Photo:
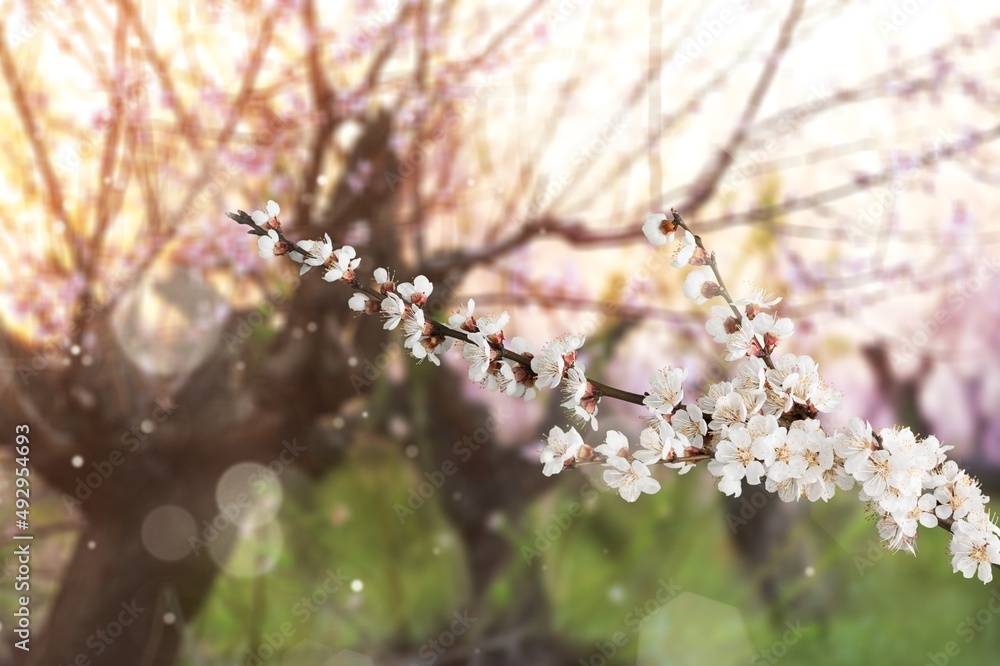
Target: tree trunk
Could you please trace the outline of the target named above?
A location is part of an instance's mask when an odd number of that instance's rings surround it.
[[[173,664],[177,658],[186,619],[194,616],[207,596],[218,570],[206,549],[168,563],[149,552],[142,539],[143,522],[151,510],[167,504],[186,510],[194,519],[200,537],[203,521],[211,523],[219,511],[213,494],[218,471],[206,470],[199,459],[192,458],[186,469],[178,469],[171,482],[154,485],[133,470],[122,470],[110,478],[118,482],[97,506],[88,507],[88,519],[66,572],[42,634],[45,638],[41,644],[36,643],[25,663],[34,666],[64,666],[82,664],[117,666],[145,666]],[[220,540],[231,536],[223,533]]]

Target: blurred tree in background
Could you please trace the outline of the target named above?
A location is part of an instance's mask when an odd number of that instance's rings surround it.
[[[10,456],[16,423],[32,426],[35,642],[31,655],[0,647],[7,663],[64,664],[83,654],[99,664],[280,663],[309,664],[346,646],[387,663],[605,663],[650,663],[670,653],[717,664],[675,634],[744,635],[759,653],[780,640],[789,661],[837,663],[879,658],[917,662],[963,635],[956,625],[990,598],[947,572],[942,544],[931,538],[917,560],[870,554],[860,506],[798,507],[750,498],[722,503],[695,471],[637,506],[621,506],[584,474],[545,479],[535,458],[541,431],[565,419],[555,400],[503,403],[466,381],[463,368],[413,366],[375,322],[352,317],[341,289],[258,260],[252,240],[222,214],[277,199],[288,235],[355,245],[367,271],[381,265],[434,281],[433,307],[444,313],[473,296],[479,306],[510,309],[517,332],[537,340],[575,329],[589,334],[588,363],[624,386],[638,386],[662,364],[690,366],[695,389],[725,376],[697,313],[679,303],[677,282],[639,240],[642,215],[675,206],[712,238],[734,287],[751,278],[781,294],[798,327],[795,349],[817,356],[847,396],[844,413],[940,435],[988,486],[997,486],[997,295],[992,191],[997,182],[995,56],[999,18],[938,8],[832,1],[673,3],[395,1],[0,2],[5,145],[0,184],[5,197],[0,340],[4,346],[0,440]],[[716,614],[653,619],[657,590],[673,587],[741,608],[747,629]],[[132,602],[144,609],[118,640],[94,639]],[[477,618],[440,651],[429,643],[455,632],[455,612]],[[604,417],[627,432],[638,429],[627,406]],[[981,638],[961,656],[973,661],[993,648]],[[790,621],[807,627],[793,645],[782,638]],[[0,596],[6,610],[16,605],[7,581]]]

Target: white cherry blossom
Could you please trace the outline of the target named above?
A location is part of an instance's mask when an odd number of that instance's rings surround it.
[[[589,423],[594,430],[598,429],[597,415],[599,399],[593,386],[585,376],[585,368],[581,363],[577,363],[568,370],[564,382],[564,391],[568,399],[560,405],[570,410],[572,415],[583,423]]]
[[[684,234],[681,239],[681,241],[671,265],[676,268],[680,268],[687,264],[694,255],[697,248],[695,237],[690,231],[684,229]]]
[[[403,321],[404,338],[404,348],[411,349],[415,346],[419,346],[420,340],[426,335],[425,328],[426,322],[423,310],[417,307],[411,307],[409,314]]]
[[[349,299],[348,304],[351,309],[357,312],[365,312],[371,299],[366,294],[359,292],[357,292]]]
[[[631,465],[621,458],[608,458],[603,476],[604,481],[609,487],[618,489],[620,496],[628,502],[635,502],[642,493],[654,494],[660,490],[660,483],[652,478],[648,469],[645,464],[638,460],[632,461]]]
[[[643,398],[643,403],[649,411],[655,414],[669,414],[683,400],[684,394],[683,383],[687,377],[687,370],[682,368],[672,368],[668,367],[654,372],[650,379],[650,392]]]
[[[672,219],[661,213],[649,214],[645,219],[642,230],[648,241],[653,245],[660,246],[673,242],[676,226]]]
[[[396,291],[392,276],[386,268],[378,267],[373,271],[373,280],[380,293],[387,293]]]
[[[505,311],[498,315],[488,314],[481,317],[476,322],[479,331],[487,336],[495,336],[501,333],[502,329],[509,323],[510,318],[508,313]]]
[[[623,460],[627,460],[629,451],[629,443],[627,437],[619,431],[609,430],[605,436],[605,441],[600,445],[594,449],[596,453],[600,454],[609,459],[614,458],[619,458]]]
[[[763,288],[752,284],[750,293],[747,297],[739,299],[734,302],[734,306],[741,309],[753,319],[760,311],[769,310],[782,301],[782,297],[775,297],[769,293]]]
[[[879,450],[872,453],[857,472],[853,475],[862,486],[865,493],[870,499],[877,501],[887,494],[890,486],[889,481],[893,471],[890,461],[892,454],[883,450]]]
[[[977,527],[966,521],[957,520],[952,527],[953,536],[949,549],[952,556],[952,565],[955,572],[961,572],[965,578],[970,578],[976,575],[984,583],[991,583],[993,576],[992,565],[1000,563],[1000,541],[995,533]]]
[[[953,534],[949,548],[954,571],[990,583],[993,565],[1000,565],[1000,526],[995,525],[979,483],[946,456],[950,448],[931,435],[919,440],[908,428],[884,428],[874,432],[869,422],[853,417],[842,431],[828,434],[814,416],[840,408],[841,393],[822,380],[817,362],[807,355],[772,355],[777,346],[795,332],[792,321],[771,311],[781,300],[754,286],[747,297],[728,305],[713,305],[705,329],[715,342],[725,345],[727,361],[741,360],[732,379],[710,385],[705,393],[684,404],[687,369],[667,367],[652,374],[648,393],[623,397],[630,402],[640,401],[651,415],[634,452],[621,431],[607,431],[604,442],[594,449],[586,448],[577,429],[552,428],[540,457],[546,477],[559,473],[579,457],[604,463],[604,480],[630,503],[661,488],[646,465],[661,465],[686,473],[700,460],[676,462],[701,451],[721,493],[739,497],[743,483],[761,485],[784,501],[828,501],[837,491],[857,487],[858,496],[875,516],[877,533],[889,549],[916,552],[919,528],[949,527]],[[459,345],[469,365],[469,378],[507,396],[531,400],[539,387],[563,387],[566,406],[574,417],[596,429],[600,393],[577,357],[585,337],[565,335],[546,344],[538,355],[529,341],[518,336],[506,343],[503,330],[511,320],[507,312],[474,316],[475,302],[447,318],[450,329],[430,319],[424,308],[434,286],[424,275],[395,286],[387,268],[377,267],[372,275],[379,292],[362,293],[355,275],[360,259],[351,245],[334,250],[329,234],[320,240],[284,241],[277,218],[281,208],[273,200],[250,216],[263,234],[256,241],[262,259],[284,254],[300,265],[300,276],[321,265],[327,282],[343,281],[356,289],[347,302],[351,311],[384,315],[384,329],[403,328],[404,346],[416,360],[437,364],[463,330],[468,341]],[[683,294],[697,305],[722,294],[714,261],[678,217],[654,213],[643,224],[644,235],[655,245],[665,245],[682,229],[680,243],[672,262],[673,267],[695,266],[683,282]]]
[[[713,419],[708,423],[708,428],[713,431],[725,431],[729,426],[745,423],[748,415],[747,406],[742,396],[734,390],[718,399],[712,413]]]
[[[412,283],[406,282],[397,285],[396,290],[403,299],[415,305],[422,306],[426,303],[427,299],[433,291],[433,284],[424,275],[418,275]]]
[[[745,427],[734,427],[729,430],[727,438],[720,441],[717,447],[715,458],[709,462],[708,471],[719,479],[719,490],[727,495],[738,497],[742,492],[742,481],[745,479],[749,485],[758,485],[766,471],[762,463],[756,459],[753,450],[753,440]]]
[[[333,250],[332,241],[327,233],[322,240],[307,240],[299,242],[299,246],[304,250],[309,253],[308,257],[304,256],[299,252],[294,250],[288,254],[292,260],[303,264],[300,270],[300,276],[305,274],[314,267],[322,266],[328,261]]]
[[[326,264],[327,270],[323,277],[324,281],[331,282],[340,280],[349,281],[353,278],[353,273],[362,260],[356,256],[356,252],[354,248],[350,246],[345,246],[333,252],[331,257],[332,261],[328,260]]]
[[[727,352],[726,361],[734,361],[743,358],[749,355],[758,356],[762,347],[756,337],[755,328],[753,322],[745,316],[742,321],[737,327],[735,331],[726,337],[725,342]]]
[[[757,447],[757,453],[767,469],[767,477],[769,481],[776,483],[783,483],[789,480],[800,480],[808,465],[803,454],[805,447],[805,437],[800,434],[792,434],[791,438],[787,429],[781,427],[769,436],[765,442]]]
[[[485,335],[477,332],[468,334],[468,342],[462,347],[462,356],[470,363],[469,372],[469,379],[475,382],[480,382],[486,379],[490,366],[496,357],[496,353],[491,346]]]
[[[387,320],[382,328],[388,330],[393,330],[400,324],[407,311],[407,306],[399,296],[393,292],[386,294],[386,298],[382,300],[380,308]]]
[[[858,417],[853,417],[848,424],[846,431],[837,434],[836,451],[844,460],[844,466],[847,474],[854,474],[863,466],[875,448],[875,443],[871,425]]]
[[[573,460],[583,445],[583,440],[577,431],[573,428],[564,431],[558,427],[553,427],[548,434],[547,443],[540,455],[540,460],[543,465],[543,475],[552,476],[561,472],[564,468],[566,463]]]
[[[449,326],[456,329],[461,329],[469,331],[473,331],[476,323],[473,316],[475,308],[475,301],[469,298],[466,308],[450,315],[448,321]]]
[[[673,414],[671,426],[678,435],[684,437],[690,447],[698,449],[703,449],[704,437],[707,432],[707,424],[703,416],[702,410],[696,404],[691,404]]]
[[[263,210],[259,209],[254,211],[251,215],[251,217],[258,226],[265,226],[273,219],[277,218],[280,213],[280,207],[274,200],[269,200]]]
[[[258,237],[258,256],[265,259],[273,258],[277,254],[276,249],[280,241],[280,238],[276,230],[272,229],[265,235]]]
[[[696,304],[702,304],[707,302],[708,298],[718,294],[719,287],[714,281],[714,276],[711,270],[706,267],[701,267],[690,272],[684,282],[682,288],[683,294]]]
[[[542,349],[539,355],[535,356],[531,362],[532,371],[538,376],[536,383],[539,388],[556,387],[561,382],[568,366],[575,362],[576,352],[582,345],[585,339],[581,336],[563,336],[547,343]]]
[[[648,465],[670,460],[674,458],[683,456],[687,443],[676,434],[671,425],[662,419],[658,419],[654,425],[643,429],[640,435],[640,449],[635,452],[634,457]]]
[[[725,345],[729,336],[737,330],[739,323],[735,317],[731,308],[727,305],[714,305],[711,309],[712,316],[707,320],[705,328],[707,333],[712,336],[714,342]]]
[[[536,396],[535,382],[536,378],[530,368],[510,360],[505,359],[501,371],[506,376],[512,378],[515,383],[515,388],[508,388],[508,395],[515,397],[521,397],[526,401],[533,400]],[[527,357],[530,361],[533,357],[533,344],[525,338],[516,336],[510,340],[508,348],[511,352]]]

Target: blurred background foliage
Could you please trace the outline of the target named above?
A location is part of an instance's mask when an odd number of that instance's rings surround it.
[[[390,265],[402,281],[422,272],[436,283],[432,305],[443,315],[474,297],[478,308],[511,311],[513,334],[541,342],[570,330],[587,333],[586,367],[612,384],[641,392],[651,371],[668,364],[690,368],[689,395],[731,372],[704,332],[705,311],[679,297],[682,277],[643,241],[638,225],[645,213],[676,206],[717,251],[729,285],[738,295],[752,281],[783,297],[780,309],[798,325],[788,351],[812,354],[846,398],[842,414],[940,436],[994,496],[1000,484],[999,282],[997,275],[996,37],[1000,20],[987,5],[829,0],[701,3],[513,0],[497,1],[130,0],[26,2],[0,1],[0,114],[4,129],[0,263],[0,442],[4,458],[0,507],[10,509],[14,425],[32,427],[32,599],[37,648],[26,655],[0,643],[0,663],[53,665],[84,657],[96,664],[346,664],[348,649],[382,664],[714,664],[993,663],[998,643],[994,590],[951,574],[944,532],[922,534],[918,558],[879,551],[874,527],[850,492],[823,506],[785,505],[753,488],[734,500],[721,497],[702,468],[683,476],[658,471],[663,490],[630,506],[608,492],[593,469],[544,478],[536,459],[544,432],[567,421],[554,393],[529,404],[498,398],[467,382],[460,358],[436,370],[402,357],[398,337],[347,311],[345,290],[256,257],[255,243],[223,215],[278,199],[290,238],[321,237],[358,246],[363,271]],[[150,609],[98,655],[90,641],[131,599]],[[637,435],[642,411],[603,402],[600,427]],[[5,637],[15,605],[13,546],[5,546],[0,597]],[[229,520],[225,498],[250,493],[253,506]],[[87,481],[117,451],[125,463]],[[457,633],[462,613],[476,620]]]

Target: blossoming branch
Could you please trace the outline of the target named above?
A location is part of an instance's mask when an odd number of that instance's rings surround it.
[[[990,583],[993,566],[1000,566],[1000,529],[994,524],[978,482],[945,456],[949,447],[932,436],[919,439],[907,428],[874,429],[860,418],[852,418],[844,431],[826,432],[817,417],[840,407],[841,395],[822,380],[817,363],[807,355],[774,354],[795,329],[792,321],[771,312],[780,301],[758,287],[737,300],[725,285],[715,257],[676,211],[647,216],[642,231],[654,247],[678,242],[671,266],[680,269],[693,265],[683,284],[683,294],[697,305],[719,299],[725,303],[713,306],[705,331],[726,348],[726,361],[740,361],[734,379],[713,384],[698,399],[684,403],[685,369],[668,367],[652,372],[649,389],[639,394],[612,387],[588,376],[578,354],[585,337],[568,334],[544,344],[537,353],[531,342],[521,337],[505,338],[509,314],[477,313],[472,299],[445,323],[432,320],[424,311],[434,285],[422,274],[410,282],[396,282],[388,268],[378,267],[364,283],[356,273],[361,261],[351,245],[335,249],[329,237],[292,243],[282,234],[279,205],[270,200],[263,210],[227,214],[257,237],[260,257],[284,256],[301,265],[300,275],[318,267],[327,282],[343,282],[355,291],[347,305],[360,314],[382,316],[386,330],[402,327],[405,347],[415,359],[440,365],[440,357],[454,348],[467,361],[470,380],[511,397],[532,400],[540,390],[562,388],[565,407],[577,424],[597,430],[599,406],[605,397],[643,405],[650,414],[635,447],[621,431],[607,431],[603,444],[593,448],[585,444],[576,428],[552,428],[539,458],[547,477],[584,464],[604,465],[603,480],[628,502],[661,490],[649,467],[660,465],[686,472],[702,460],[724,494],[739,497],[744,485],[761,485],[787,502],[829,500],[838,490],[858,489],[858,496],[877,517],[877,531],[886,548],[916,553],[918,526],[945,528],[952,534],[949,550],[954,571]]]

